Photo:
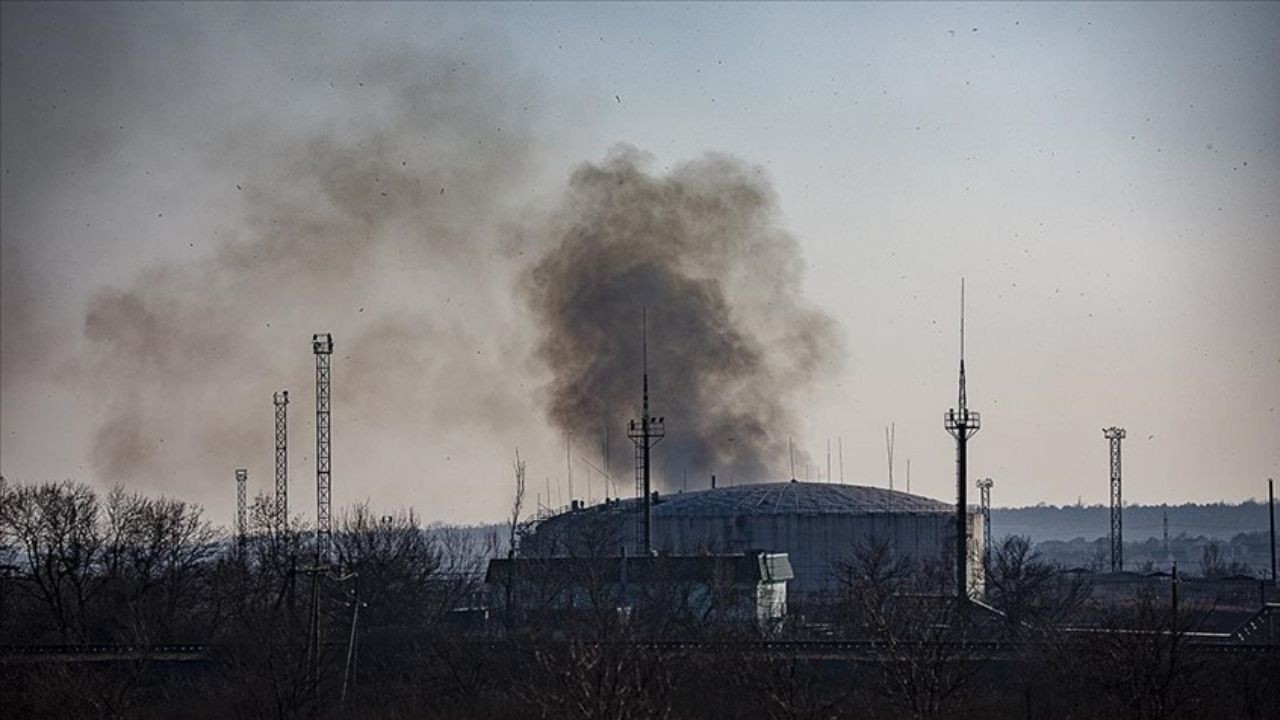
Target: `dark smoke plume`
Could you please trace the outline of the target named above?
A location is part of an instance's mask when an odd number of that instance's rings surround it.
[[[320,95],[336,109],[332,118],[311,128],[240,126],[230,116],[210,120],[220,145],[201,172],[235,187],[242,218],[212,229],[215,251],[201,260],[154,265],[127,286],[102,289],[83,315],[86,347],[77,371],[93,388],[101,420],[91,454],[98,478],[201,497],[229,497],[221,483],[235,466],[251,465],[264,483],[271,457],[270,400],[273,390],[291,387],[295,478],[309,469],[312,379],[311,332],[335,333],[335,455],[345,473],[345,492],[358,498],[376,480],[380,499],[411,486],[403,469],[424,466],[401,448],[429,435],[451,443],[448,432],[493,440],[530,413],[502,361],[511,354],[501,330],[520,259],[503,247],[496,221],[507,214],[502,199],[516,193],[533,163],[528,114],[532,91],[512,80],[500,54],[454,56],[397,48],[370,50],[358,59],[300,70],[294,84]]]
[[[788,436],[796,431],[794,397],[839,360],[840,350],[832,320],[805,302],[800,285],[803,267],[796,241],[778,226],[775,195],[758,170],[730,157],[713,155],[685,164],[662,176],[646,173],[641,154],[622,147],[600,164],[585,164],[573,173],[567,198],[550,226],[552,247],[525,279],[542,332],[538,353],[555,375],[549,387],[549,414],[556,424],[575,437],[599,437],[605,426],[620,429],[640,412],[642,307],[647,309],[652,408],[667,420],[667,435],[656,458],[667,486],[678,486],[683,469],[700,474],[715,472],[738,483],[782,479],[786,470]]]

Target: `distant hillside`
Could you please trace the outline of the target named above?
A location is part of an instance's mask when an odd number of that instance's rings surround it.
[[[1183,535],[1228,540],[1242,532],[1266,531],[1268,527],[1268,512],[1266,504],[1251,501],[1240,504],[1129,505],[1123,509],[1123,535],[1128,542],[1162,537],[1162,520],[1167,512],[1169,537]],[[1063,506],[1044,505],[1024,508],[992,508],[992,535],[997,538],[1012,534],[1028,536],[1035,542],[1053,541],[1067,541],[1077,538],[1090,540],[1109,535],[1109,508],[1103,505],[1085,506]]]

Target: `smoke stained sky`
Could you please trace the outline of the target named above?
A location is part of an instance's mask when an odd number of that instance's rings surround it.
[[[1280,13],[1274,5],[582,6],[39,6],[3,5],[0,208],[0,471],[19,479],[122,479],[203,502],[225,518],[233,467],[247,464],[264,489],[270,473],[270,390],[287,385],[293,393],[294,498],[310,498],[310,332],[336,333],[335,499],[415,504],[428,519],[496,519],[508,497],[511,448],[531,456],[531,478],[564,477],[562,439],[544,415],[548,375],[519,283],[549,241],[542,231],[583,162],[602,163],[620,141],[651,155],[646,172],[659,179],[711,151],[735,156],[776,193],[774,224],[798,243],[804,302],[835,321],[843,363],[788,402],[800,445],[825,472],[826,438],[843,437],[847,480],[884,483],[883,425],[897,421],[897,458],[912,458],[913,491],[948,498],[953,457],[940,415],[954,400],[956,287],[968,277],[970,399],[986,421],[971,450],[974,474],[996,479],[996,504],[1106,501],[1104,425],[1127,425],[1126,497],[1138,501],[1244,499],[1280,470],[1280,221],[1277,217]],[[124,366],[102,338],[147,344],[147,329],[188,328],[190,338],[168,338],[155,366]],[[132,472],[102,455],[103,429],[147,458]],[[678,427],[671,403],[655,395],[655,408]],[[132,334],[104,332],[118,318]]]

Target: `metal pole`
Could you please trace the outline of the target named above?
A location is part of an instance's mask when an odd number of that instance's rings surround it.
[[[353,574],[353,611],[348,650],[341,695],[341,703],[345,704],[348,686],[354,671],[356,656],[356,633],[358,617],[358,612],[360,607],[359,592],[359,582],[358,575]]]
[[[1268,478],[1268,486],[1270,530],[1270,544],[1271,578],[1274,586],[1277,581],[1276,536],[1275,519],[1274,479]]]

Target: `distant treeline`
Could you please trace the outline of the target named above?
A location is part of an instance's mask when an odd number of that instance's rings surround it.
[[[1163,537],[1163,521],[1167,514],[1169,537],[1183,536],[1227,540],[1242,532],[1264,532],[1268,530],[1268,508],[1265,502],[1247,501],[1239,504],[1226,503],[1165,505],[1125,505],[1123,515],[1123,528],[1126,541],[1138,541]],[[1033,542],[1068,541],[1079,538],[1092,540],[1109,535],[1110,509],[1105,505],[1038,505],[1019,508],[993,508],[991,514],[993,536],[1019,535],[1029,537]]]

